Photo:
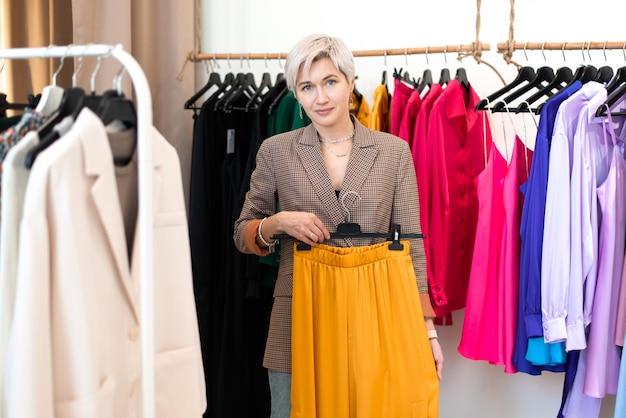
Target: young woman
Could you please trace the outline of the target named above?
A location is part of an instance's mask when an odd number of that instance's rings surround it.
[[[240,251],[262,255],[274,250],[276,234],[286,234],[293,238],[281,241],[280,262],[264,362],[269,371],[273,417],[436,417],[438,409],[438,381],[441,377],[444,359],[432,319],[434,313],[429,301],[423,244],[419,238],[406,241],[402,251],[391,251],[384,239],[364,238],[329,238],[346,217],[359,224],[363,232],[388,232],[392,223],[400,224],[403,233],[420,233],[419,208],[415,172],[408,143],[392,135],[368,129],[349,114],[350,98],[355,84],[355,67],[352,53],[340,39],[324,35],[311,35],[297,43],[286,58],[285,71],[287,84],[312,122],[309,126],[269,138],[260,147],[246,200],[235,226],[234,240]],[[313,247],[307,251],[296,250],[296,241]]]

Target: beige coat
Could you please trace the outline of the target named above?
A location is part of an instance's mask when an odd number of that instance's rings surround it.
[[[139,250],[136,235],[132,259],[129,263],[111,152],[106,133],[100,119],[87,109],[83,109],[70,132],[37,157],[32,170],[26,194],[21,225],[15,315],[10,338],[6,388],[9,418],[141,418],[141,336]],[[192,285],[189,244],[180,170],[176,152],[155,129],[152,135],[153,154],[155,357],[156,412],[159,418],[200,418],[206,406],[204,379]]]

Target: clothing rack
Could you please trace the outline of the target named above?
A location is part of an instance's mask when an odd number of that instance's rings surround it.
[[[132,81],[136,95],[137,109],[138,172],[139,193],[138,224],[140,259],[141,312],[142,328],[141,336],[142,362],[142,374],[143,418],[155,418],[154,385],[154,311],[153,304],[153,240],[152,169],[152,143],[151,139],[152,121],[152,112],[151,95],[147,79],[141,67],[132,55],[125,51],[121,45],[88,44],[79,46],[55,46],[31,48],[0,49],[0,59],[61,58],[95,56],[106,57],[111,56],[117,59],[127,71]]]
[[[626,50],[626,42],[611,42],[607,41],[597,42],[591,41],[587,42],[515,42],[511,45],[507,42],[497,43],[497,51],[500,53],[507,52],[511,46],[513,50],[583,50],[618,50],[616,49]]]
[[[460,45],[428,46],[422,47],[386,49],[364,50],[360,50],[352,51],[354,57],[368,57],[408,55],[439,53],[470,53],[478,51],[486,51],[491,49],[490,44],[480,44],[477,46],[474,44],[462,44]],[[253,60],[282,59],[286,58],[288,54],[283,52],[277,53],[200,53],[196,56],[198,60],[221,60],[240,59]]]

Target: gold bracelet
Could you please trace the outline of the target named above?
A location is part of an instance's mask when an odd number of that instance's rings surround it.
[[[278,241],[279,240],[274,240],[271,244],[266,241],[263,237],[262,234],[262,230],[261,232],[263,222],[268,218],[266,217],[264,218],[263,218],[259,224],[258,229],[258,236],[261,242],[268,247],[269,253],[274,253],[275,249],[275,246]]]
[[[437,330],[427,330],[427,332],[429,340],[432,339],[437,339],[438,337],[438,335]]]

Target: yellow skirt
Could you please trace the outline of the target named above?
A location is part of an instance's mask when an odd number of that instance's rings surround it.
[[[292,417],[306,418],[436,418],[438,414],[438,400],[439,384],[424,321],[408,243],[403,241],[404,250],[398,251],[389,250],[389,242],[363,247],[340,248],[320,245],[306,251],[299,251],[294,247],[294,279],[292,309]]]

